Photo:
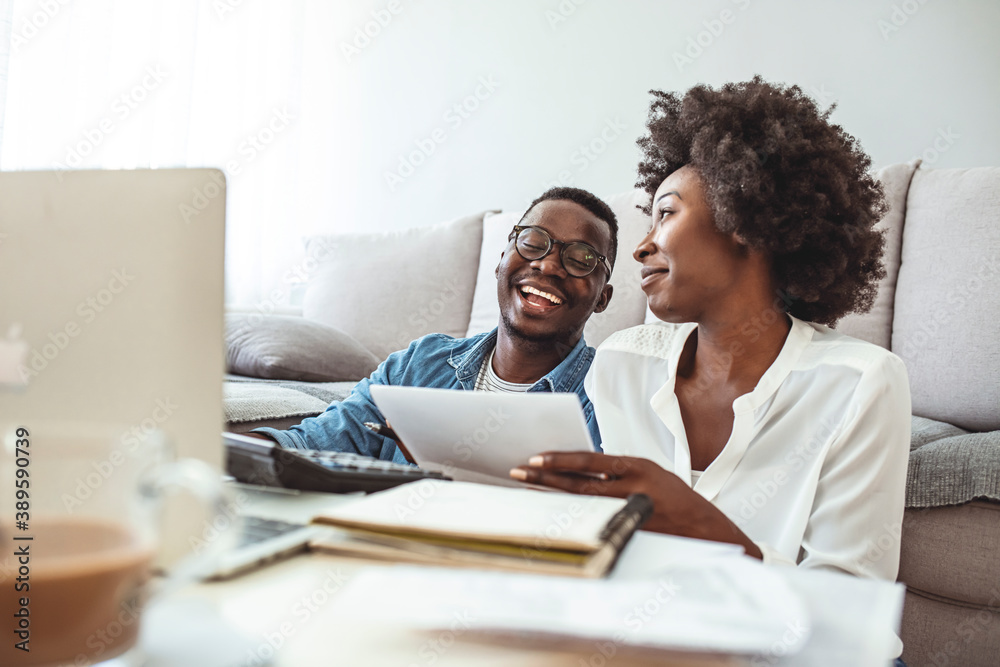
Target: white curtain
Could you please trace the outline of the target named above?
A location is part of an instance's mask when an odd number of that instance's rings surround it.
[[[0,31],[9,30],[0,58],[0,160],[1,169],[219,167],[227,174],[227,303],[261,310],[282,309],[300,276],[302,235],[334,228],[334,198],[341,187],[350,187],[351,176],[331,156],[351,141],[352,111],[337,98],[352,76],[329,33],[336,22],[335,3],[307,0],[275,2],[240,0],[15,0],[0,6]]]
[[[10,0],[0,0],[0,142],[2,142],[5,114],[5,105],[8,77],[11,27],[13,4]]]

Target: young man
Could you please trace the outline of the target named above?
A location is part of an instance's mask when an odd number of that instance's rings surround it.
[[[264,428],[253,431],[276,441],[283,447],[347,451],[402,463],[407,461],[393,439],[375,434],[364,426],[364,422],[385,423],[373,401],[368,387],[378,384],[509,392],[541,391],[578,393],[595,445],[601,443],[592,406],[582,385],[595,353],[583,340],[583,329],[591,314],[605,310],[613,293],[608,283],[617,249],[617,219],[609,207],[595,195],[576,188],[552,188],[535,200],[511,233],[495,272],[501,316],[498,329],[469,338],[457,339],[441,334],[430,334],[412,342],[407,349],[391,354],[369,378],[360,381],[346,400],[331,404],[325,412],[285,431]]]

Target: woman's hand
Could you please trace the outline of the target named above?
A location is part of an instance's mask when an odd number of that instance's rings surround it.
[[[744,547],[749,555],[762,559],[760,549],[731,521],[718,509],[675,475],[647,459],[623,456],[613,456],[591,452],[546,452],[532,457],[527,465],[514,468],[510,473],[512,478],[573,493],[626,498],[631,493],[643,493],[653,501],[654,513],[642,528],[652,531],[683,536],[738,544]]]

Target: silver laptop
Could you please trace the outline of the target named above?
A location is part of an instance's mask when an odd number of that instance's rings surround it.
[[[168,434],[178,456],[199,458],[222,471],[222,380],[224,369],[223,322],[223,270],[226,187],[222,172],[211,169],[171,169],[165,170],[0,172],[0,414],[29,424],[50,419],[120,423],[142,430],[155,427]],[[251,525],[255,547],[251,562],[298,547],[307,537],[290,539],[288,527],[265,524],[260,531]],[[284,535],[275,548],[264,544],[268,527]],[[239,570],[248,560],[242,555],[231,564]]]
[[[224,176],[214,169],[20,172],[0,172],[0,338],[6,339],[0,354],[0,376],[7,384],[0,392],[0,413],[29,422],[57,417],[66,421],[97,421],[162,429],[176,445],[178,456],[201,458],[219,469],[223,455],[218,436],[222,423],[221,387],[223,370],[223,274],[225,207]]]

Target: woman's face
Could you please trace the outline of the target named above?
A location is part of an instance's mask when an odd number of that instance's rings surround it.
[[[647,297],[651,311],[661,320],[671,322],[705,321],[714,312],[739,304],[740,288],[746,273],[750,269],[747,249],[737,241],[735,235],[721,233],[716,229],[700,176],[693,168],[685,166],[669,175],[658,188],[653,198],[650,230],[634,251],[633,257],[643,265],[641,286]]]

